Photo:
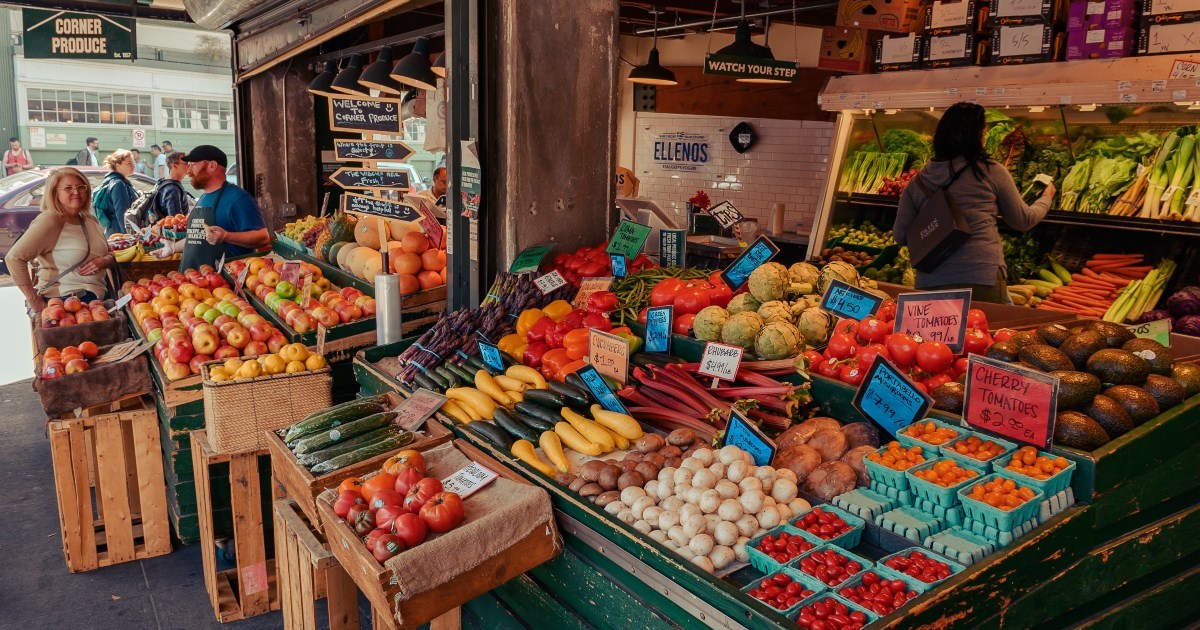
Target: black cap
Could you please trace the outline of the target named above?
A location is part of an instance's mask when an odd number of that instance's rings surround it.
[[[210,145],[200,145],[193,148],[183,159],[184,162],[190,163],[204,161],[213,161],[219,164],[223,168],[227,168],[228,164],[227,157],[225,153],[217,147]]]

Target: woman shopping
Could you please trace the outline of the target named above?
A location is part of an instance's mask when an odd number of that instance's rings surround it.
[[[112,171],[106,174],[101,184],[96,190],[92,199],[93,211],[98,219],[106,237],[116,233],[125,232],[124,216],[138,194],[128,179],[133,173],[135,168],[132,152],[120,148],[106,157],[103,164]]]
[[[1012,228],[1023,232],[1033,228],[1047,215],[1056,191],[1054,184],[1049,183],[1040,198],[1030,206],[1024,203],[1011,175],[1005,167],[990,159],[983,148],[986,129],[984,107],[969,103],[959,103],[948,108],[938,123],[933,141],[934,157],[908,185],[901,196],[893,230],[896,241],[901,245],[909,245],[908,230],[919,218],[924,205],[943,190],[945,196],[961,213],[969,234],[965,241],[934,269],[929,271],[916,270],[915,288],[923,290],[971,288],[973,301],[1009,303],[1006,281],[1007,270],[997,222],[999,218]]]
[[[11,248],[5,259],[14,283],[23,293],[30,308],[36,313],[44,308],[48,297],[76,296],[85,302],[104,298],[105,288],[103,271],[113,264],[114,260],[97,220],[91,212],[91,186],[82,173],[73,167],[58,167],[50,173],[41,202],[40,212],[30,226]],[[38,263],[36,284],[30,273],[29,264],[36,259]]]

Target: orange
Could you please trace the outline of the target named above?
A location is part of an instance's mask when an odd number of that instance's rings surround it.
[[[433,271],[440,271],[446,266],[446,253],[442,250],[431,249],[424,252],[421,256],[422,266],[424,270]]]
[[[429,240],[423,233],[417,232],[406,232],[401,240],[401,247],[406,252],[419,255],[425,252],[429,247]]]
[[[392,264],[394,272],[398,274],[416,274],[422,271],[422,257],[416,254],[407,252],[404,252],[397,255],[394,259]]]

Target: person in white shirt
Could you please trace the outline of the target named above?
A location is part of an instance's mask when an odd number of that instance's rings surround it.
[[[153,159],[149,174],[156,180],[166,176],[163,169],[169,170],[166,165],[166,155],[157,144],[151,145],[151,154]]]
[[[98,138],[94,137],[88,137],[86,141],[86,146],[76,156],[76,164],[80,166],[88,166],[97,167],[100,165],[97,153],[99,149],[100,145]]]

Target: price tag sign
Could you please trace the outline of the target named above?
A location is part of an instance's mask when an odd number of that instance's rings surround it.
[[[587,387],[589,391],[602,407],[607,410],[619,413],[628,414],[627,410],[594,366],[588,365],[576,371]]]
[[[610,254],[611,266],[614,277],[623,278],[627,276],[627,270],[626,263],[627,259],[623,256],[616,254]]]
[[[576,308],[582,308],[586,303],[589,296],[594,293],[600,291],[607,291],[611,285],[614,279],[613,277],[595,277],[583,279],[581,283],[580,288],[572,304]]]
[[[300,289],[299,302],[301,308],[307,308],[312,296],[311,291],[313,280],[312,274],[306,274]]]
[[[932,399],[918,388],[898,369],[881,355],[877,355],[860,385],[852,402],[853,406],[866,416],[876,422],[894,436],[901,429],[923,418],[932,404]]]
[[[112,308],[108,309],[108,313],[112,314],[124,306],[128,304],[132,301],[132,294],[127,294],[117,300]]]
[[[527,248],[519,253],[510,268],[510,273],[518,274],[536,271],[542,260],[551,249],[551,245],[544,245]]]
[[[645,344],[645,352],[670,353],[672,337],[673,306],[667,305],[647,309],[647,318]]]
[[[1050,448],[1053,436],[1059,385],[1059,379],[1050,375],[973,354],[969,358],[963,416],[969,426],[982,429],[1008,439],[1045,450]]]
[[[627,383],[629,355],[629,346],[627,341],[622,337],[599,331],[595,329],[589,329],[589,345],[588,358],[590,365],[603,375],[610,376],[622,384]]]
[[[477,341],[481,355],[481,358],[485,365],[495,370],[504,371],[504,366],[501,353],[497,346],[491,343],[481,340]]]
[[[859,320],[876,312],[885,300],[881,297],[865,291],[838,280],[833,280],[825,292],[819,304],[819,308],[838,317]]]
[[[897,298],[896,331],[919,336],[926,341],[941,341],[951,348],[956,354],[961,352],[965,341],[966,320],[971,301],[972,293],[971,289],[918,293],[902,293]]]
[[[634,258],[640,253],[643,246],[652,229],[651,227],[628,220],[622,220],[613,235],[605,252],[611,254],[618,254],[628,258]]]
[[[722,228],[728,228],[743,220],[744,216],[740,212],[734,205],[727,201],[724,201],[711,207],[707,212],[711,216],[715,219]]]
[[[299,283],[301,266],[300,261],[288,261],[283,263],[280,272],[280,282],[287,282],[295,285]]]
[[[1136,337],[1154,340],[1168,348],[1172,345],[1170,335],[1172,323],[1170,319],[1162,319],[1146,323],[1129,325],[1126,326]],[[1153,352],[1148,350],[1135,353],[1140,355],[1145,352]]]
[[[539,289],[543,295],[550,293],[567,284],[566,280],[563,278],[559,272],[555,270],[548,273],[535,279],[535,284]]]
[[[215,268],[215,272],[219,274],[223,269],[225,261],[225,255],[223,252],[221,256],[218,260]]]
[[[324,349],[328,330],[322,323],[318,323],[316,336],[317,348],[317,354],[324,355]]]
[[[89,362],[90,366],[93,367],[100,365],[125,361],[136,357],[152,347],[155,343],[148,340],[142,340],[137,339],[113,345],[110,349],[103,354]]]
[[[659,264],[665,267],[670,266],[685,267],[686,251],[685,242],[686,244],[685,231],[680,229],[659,229]]]
[[[736,379],[736,375],[743,355],[743,348],[736,346],[711,341],[706,343],[698,371],[699,374],[717,379],[732,381]]]
[[[724,282],[735,291],[747,281],[750,275],[756,268],[769,261],[779,252],[779,248],[765,235],[760,237],[752,244],[722,272],[721,277]]]
[[[770,464],[776,452],[776,445],[755,424],[750,421],[738,409],[732,409],[726,429],[723,444],[736,446],[750,454],[756,466],[764,466]]]
[[[497,473],[476,462],[472,462],[463,468],[441,481],[444,491],[453,492],[459,495],[463,500],[489,484],[498,477]]]
[[[406,431],[415,431],[447,401],[447,397],[424,388],[420,388],[401,403],[395,410],[398,415],[395,422],[399,426]]]
[[[244,286],[249,272],[249,264],[243,264],[235,279],[234,290],[239,295],[243,295]]]

